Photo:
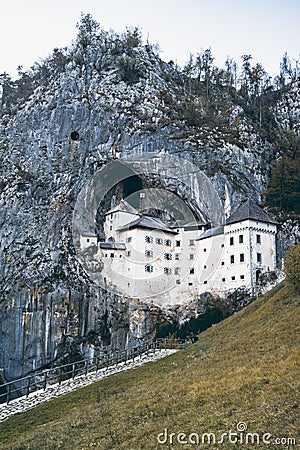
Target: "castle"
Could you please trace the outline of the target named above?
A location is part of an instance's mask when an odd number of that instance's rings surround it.
[[[97,250],[95,258],[103,263],[101,275],[105,287],[126,296],[148,300],[160,305],[171,305],[188,303],[196,299],[201,293],[208,292],[219,294],[245,287],[255,292],[260,273],[276,270],[276,238],[277,226],[275,221],[261,208],[251,200],[246,200],[228,218],[224,224],[210,229],[208,224],[190,223],[168,223],[158,218],[141,214],[123,199],[119,204],[105,214],[104,230],[105,242],[98,242],[97,236],[90,233],[81,235],[80,242],[83,251],[93,245]]]

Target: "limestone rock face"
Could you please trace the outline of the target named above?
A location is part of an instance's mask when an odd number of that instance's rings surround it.
[[[86,45],[79,41],[73,46],[61,67],[49,65],[46,76],[34,79],[31,85],[31,95],[9,107],[2,98],[0,157],[1,176],[0,189],[0,250],[1,280],[0,364],[7,379],[18,377],[47,364],[58,358],[62,361],[80,350],[83,355],[106,348],[123,348],[138,338],[153,333],[157,311],[149,305],[143,309],[126,298],[121,298],[94,286],[76,258],[72,239],[72,215],[77,196],[85,184],[96,171],[113,159],[135,154],[158,152],[179,156],[192,163],[208,176],[227,210],[238,205],[243,198],[250,197],[257,201],[266,185],[272,163],[277,154],[273,143],[263,140],[242,107],[224,94],[224,108],[219,113],[222,126],[211,123],[207,109],[201,99],[188,92],[184,75],[174,65],[163,62],[149,45],[125,45],[120,38],[104,35]],[[165,188],[180,192],[186,201],[194,201],[176,179],[170,179]],[[290,103],[279,103],[276,107],[276,117],[285,124],[289,114]],[[158,176],[142,180],[145,186],[159,185],[160,181]],[[101,206],[99,216],[107,210],[113,193]],[[120,198],[125,194],[122,186],[117,186],[113,194]],[[295,88],[293,106],[299,101],[299,89]],[[189,109],[191,105],[197,126],[190,120]],[[299,122],[299,118],[291,112],[292,117]],[[228,131],[224,132],[224,122]]]

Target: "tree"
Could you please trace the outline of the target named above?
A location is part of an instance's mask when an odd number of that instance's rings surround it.
[[[242,55],[241,58],[243,61],[242,67],[243,71],[242,73],[241,88],[241,92],[246,98],[249,97],[249,88],[251,76],[251,66],[250,61],[252,58],[252,56],[248,54],[249,55]]]
[[[77,42],[84,48],[88,47],[94,40],[97,36],[99,31],[100,26],[99,23],[92,18],[91,14],[86,14],[82,13],[80,22],[77,25],[78,31]]]
[[[228,56],[225,62],[226,71],[227,75],[228,84],[228,88],[233,87],[236,91],[237,83],[237,64],[233,58],[231,58]]]
[[[286,51],[283,56],[282,62],[280,64],[280,79],[283,87],[289,82],[291,82],[293,78],[293,72],[291,64],[291,61]]]
[[[195,62],[195,68],[197,75],[198,82],[200,83],[202,76],[203,64],[202,57],[202,53],[196,55]]]
[[[300,215],[300,159],[292,159],[286,156],[285,155],[278,163],[272,171],[270,184],[268,188],[265,192],[266,198],[266,204],[276,211],[284,211],[287,213],[298,216]]]
[[[138,27],[134,27],[136,28],[127,28],[125,33],[123,37],[125,46],[125,50],[126,49],[128,54],[131,54],[132,50],[142,44],[142,36],[140,31]]]
[[[16,85],[9,74],[5,72],[1,74],[0,75],[0,103],[1,109],[10,108],[11,104],[15,101],[16,91]]]
[[[202,65],[204,73],[204,80],[206,88],[206,97],[208,101],[209,95],[209,89],[213,72],[213,64],[214,58],[212,54],[211,48],[205,50],[202,56]]]
[[[300,290],[300,243],[297,243],[297,244],[291,247],[286,254],[284,266],[284,271],[286,276],[286,280],[296,289],[299,294]]]
[[[258,63],[251,69],[250,76],[250,84],[249,91],[250,89],[251,102],[253,107],[257,107],[258,102],[258,108],[257,108],[259,115],[259,125],[261,129],[262,123],[262,101],[264,93],[266,92],[270,82],[270,78],[268,74],[260,63]]]
[[[192,91],[192,78],[195,74],[195,67],[194,58],[193,54],[190,54],[189,60],[185,65],[183,69],[184,79],[184,86],[185,94],[187,90],[189,95]]]

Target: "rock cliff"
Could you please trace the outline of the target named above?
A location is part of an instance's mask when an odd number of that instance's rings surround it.
[[[99,351],[105,347],[122,348],[137,339],[153,332],[158,311],[154,306],[140,305],[104,291],[94,286],[76,258],[72,240],[72,215],[77,196],[82,188],[95,172],[113,159],[150,152],[162,152],[180,157],[194,164],[207,175],[227,208],[236,207],[243,198],[250,197],[258,202],[268,182],[272,165],[279,155],[275,136],[290,131],[299,132],[299,89],[296,83],[287,94],[277,94],[268,109],[274,123],[273,128],[264,134],[239,100],[239,96],[217,87],[209,100],[192,90],[188,77],[172,63],[163,62],[150,44],[142,45],[136,30],[120,36],[102,31],[95,26],[88,33],[82,25],[76,41],[71,48],[63,51],[55,50],[52,56],[29,74],[24,74],[12,97],[2,92],[0,159],[1,174],[0,189],[0,241],[1,287],[0,364],[7,379],[15,378],[50,363],[57,358],[63,361],[85,352]],[[121,198],[127,188],[120,184],[110,194],[99,210],[99,217],[110,203],[112,195]],[[168,189],[179,190],[188,203],[190,194],[174,179],[169,182]],[[143,187],[164,184],[158,176],[141,180]]]

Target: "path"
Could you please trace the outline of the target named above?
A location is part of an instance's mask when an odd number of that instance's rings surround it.
[[[122,362],[114,366],[98,370],[98,372],[91,372],[85,376],[86,375],[79,376],[74,379],[69,379],[59,384],[55,384],[47,386],[46,390],[39,390],[32,393],[27,397],[25,396],[11,401],[8,405],[4,404],[0,405],[0,422],[7,420],[12,415],[26,411],[53,398],[63,395],[102,379],[113,374],[138,367],[149,362],[155,361],[176,352],[177,350],[163,349],[158,352],[157,349],[155,353],[151,352],[133,360],[128,360],[126,363]]]

